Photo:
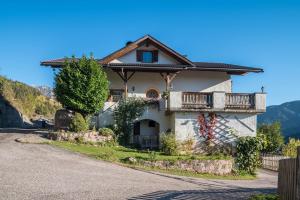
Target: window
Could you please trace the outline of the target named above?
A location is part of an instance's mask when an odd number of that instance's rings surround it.
[[[146,97],[149,98],[155,99],[159,97],[159,92],[157,90],[153,89],[149,89],[146,93]]]
[[[156,50],[152,51],[138,50],[137,51],[137,60],[138,62],[149,63],[158,62],[158,51]]]
[[[144,51],[142,54],[142,62],[145,63],[152,63],[153,61],[153,53],[150,51]]]
[[[109,100],[107,101],[116,102],[117,102],[122,98],[124,90],[122,89],[111,89],[110,92]]]

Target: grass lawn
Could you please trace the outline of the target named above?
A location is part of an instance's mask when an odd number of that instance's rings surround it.
[[[249,198],[251,199],[248,200],[279,200],[279,199],[278,195],[274,194],[258,194],[260,195],[255,195]]]
[[[75,152],[81,153],[88,156],[98,159],[117,163],[133,168],[161,172],[176,175],[185,176],[206,178],[217,179],[230,179],[234,180],[239,179],[255,179],[255,176],[249,175],[231,175],[221,176],[209,174],[202,174],[180,170],[170,169],[162,169],[150,167],[145,167],[141,165],[135,164],[130,164],[124,160],[129,157],[132,157],[138,160],[151,160],[151,156],[149,152],[145,151],[141,151],[134,149],[127,148],[120,146],[96,146],[84,144],[78,144],[69,142],[53,141],[50,143],[55,146]],[[228,156],[205,156],[197,155],[187,156],[189,155],[171,156],[165,155],[161,152],[157,152],[154,160],[165,160],[169,161],[186,160],[209,160],[228,159],[232,158]]]

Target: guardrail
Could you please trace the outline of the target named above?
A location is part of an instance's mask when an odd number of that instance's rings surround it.
[[[190,92],[182,92],[182,107],[185,108],[211,108],[213,104],[213,93],[208,93]]]
[[[255,106],[255,94],[251,94],[237,93],[226,93],[226,102],[225,104],[226,108],[237,109],[253,109]]]

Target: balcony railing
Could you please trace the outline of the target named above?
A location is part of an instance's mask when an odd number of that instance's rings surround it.
[[[239,110],[243,112],[247,110],[255,112],[265,112],[266,108],[266,94],[262,93],[247,93],[249,94],[241,93],[233,93],[217,92],[219,91],[209,93],[195,92],[189,92],[171,91],[168,99],[167,106],[167,110],[170,111],[193,109],[194,110],[205,109],[209,109],[213,111],[227,111],[229,112],[233,110]]]
[[[225,104],[226,108],[233,109],[253,109],[255,106],[255,94],[233,93],[226,93],[226,99]]]
[[[207,93],[189,92],[183,92],[182,95],[182,107],[185,108],[211,108],[212,106],[213,100],[212,102],[213,97],[213,93]]]

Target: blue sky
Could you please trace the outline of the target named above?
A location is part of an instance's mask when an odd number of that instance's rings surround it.
[[[32,85],[53,85],[53,73],[51,69],[39,66],[40,61],[74,55],[79,56],[93,52],[95,56],[100,58],[121,47],[129,40],[134,40],[146,34],[150,34],[179,52],[188,55],[189,59],[194,61],[223,62],[242,65],[264,67],[265,73],[261,74],[249,74],[245,76],[233,76],[234,92],[251,92],[260,91],[261,85],[265,86],[268,96],[268,105],[273,105],[293,100],[300,100],[300,2],[294,1],[235,0],[179,1],[173,0],[129,1],[65,1],[61,0],[41,1],[12,1],[1,1],[0,12],[0,74]]]

